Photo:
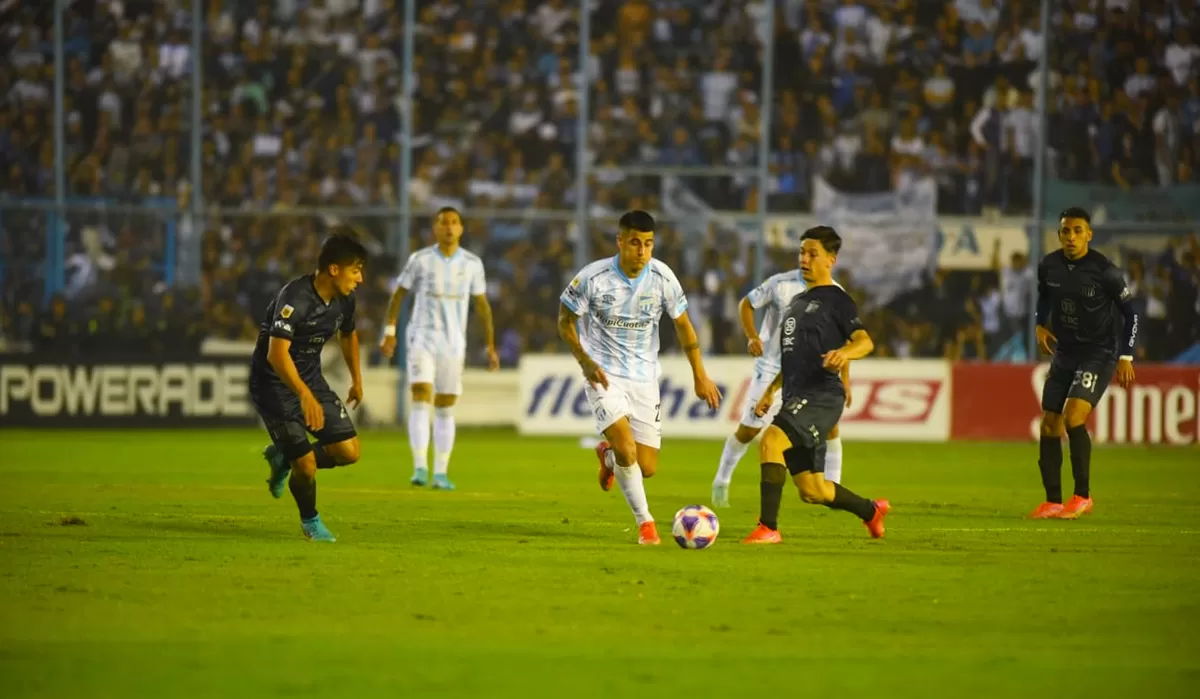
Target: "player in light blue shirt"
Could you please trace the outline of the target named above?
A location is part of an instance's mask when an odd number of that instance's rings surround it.
[[[433,489],[454,490],[455,486],[448,478],[448,467],[456,432],[453,409],[462,388],[462,375],[466,349],[466,324],[471,303],[482,325],[491,371],[500,367],[495,347],[491,308],[487,298],[484,268],[481,258],[459,246],[463,230],[461,215],[452,207],[438,210],[433,223],[433,230],[437,243],[412,253],[397,280],[385,322],[381,350],[388,359],[393,355],[396,345],[396,320],[406,293],[413,295],[413,306],[407,328],[407,378],[411,393],[408,428],[413,461],[412,485],[423,486],[428,483],[428,447],[430,440],[430,402],[433,406],[432,432],[435,451]]]
[[[777,394],[769,411],[761,417],[755,413],[755,407],[772,381],[781,372],[780,355],[779,326],[785,311],[793,297],[807,289],[799,269],[774,274],[751,291],[739,304],[739,318],[748,342],[748,351],[756,360],[742,418],[734,434],[726,438],[717,473],[712,484],[712,500],[714,507],[729,507],[728,491],[732,476],[739,462],[756,436],[773,420],[782,404]],[[842,445],[836,426],[827,443],[825,470],[827,481],[840,482]],[[761,326],[756,330],[754,323],[755,310],[764,310]],[[847,406],[850,395],[847,370],[842,374],[846,384]]]
[[[643,479],[655,474],[661,442],[658,342],[659,322],[664,312],[673,319],[681,346],[692,367],[696,395],[716,410],[722,395],[705,372],[696,335],[687,313],[687,300],[675,273],[665,264],[653,258],[655,219],[644,211],[631,211],[620,217],[616,256],[591,263],[582,269],[562,293],[558,324],[560,337],[569,345],[588,382],[586,393],[596,418],[597,430],[607,438],[597,446],[600,486],[605,491],[618,482],[639,526],[639,544],[658,544],[660,540],[645,497]]]

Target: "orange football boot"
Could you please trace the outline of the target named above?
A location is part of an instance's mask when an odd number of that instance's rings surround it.
[[[874,500],[876,510],[874,515],[871,520],[863,522],[872,537],[876,539],[883,538],[885,532],[884,519],[890,510],[890,503],[884,499]]]
[[[782,539],[779,530],[771,529],[759,522],[755,529],[741,542],[745,544],[776,544],[781,543]]]
[[[600,487],[604,491],[609,491],[613,486],[615,479],[615,471],[606,464],[606,455],[610,448],[609,442],[601,441],[596,445],[595,450],[600,464],[598,474]]]
[[[1058,518],[1063,509],[1062,503],[1055,503],[1046,501],[1037,507],[1028,517],[1032,519],[1041,519]]]
[[[655,522],[652,520],[642,523],[639,527],[639,534],[638,545],[658,545],[661,541],[657,531]]]
[[[1057,518],[1064,519],[1076,519],[1083,515],[1091,512],[1094,503],[1090,497],[1085,498],[1075,494],[1061,509],[1057,515]]]

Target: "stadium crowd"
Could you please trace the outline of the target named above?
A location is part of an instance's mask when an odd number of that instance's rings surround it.
[[[65,19],[65,184],[73,205],[67,217],[63,295],[43,305],[49,214],[20,203],[54,198],[53,67],[49,3],[0,2],[0,175],[4,197],[0,202],[0,335],[17,344],[60,347],[120,346],[123,337],[159,332],[164,346],[194,346],[200,337],[249,338],[269,294],[282,280],[310,269],[321,234],[334,224],[351,225],[380,252],[395,225],[400,146],[403,22],[398,0],[207,0],[201,56],[190,55],[190,4],[181,0],[75,0]],[[660,177],[622,172],[624,166],[754,166],[762,120],[759,55],[766,30],[762,3],[727,0],[594,1],[589,62],[579,70],[578,4],[560,0],[421,0],[415,29],[414,168],[408,191],[417,214],[409,241],[425,245],[429,211],[448,204],[468,211],[466,244],[486,260],[502,360],[512,365],[522,351],[557,349],[554,311],[558,292],[574,269],[574,165],[579,84],[586,77],[590,92],[588,134],[594,155],[588,211],[600,221],[630,207],[660,210]],[[781,0],[777,5],[768,204],[773,213],[807,211],[814,175],[848,192],[889,191],[924,175],[936,178],[941,214],[1028,213],[1038,122],[1034,109],[1042,38],[1037,2],[1025,0]],[[1054,5],[1049,77],[1048,164],[1051,177],[1132,187],[1194,182],[1200,158],[1200,10],[1193,0],[1068,0]],[[990,274],[933,273],[925,286],[869,312],[882,355],[996,358],[1027,326],[1030,261],[1000,261]],[[749,284],[744,241],[715,235],[696,240],[666,224],[657,254],[679,271],[714,352],[742,352],[734,306]],[[1149,318],[1163,322],[1146,332],[1148,357],[1164,358],[1196,341],[1197,245],[1194,236],[1154,255],[1123,260]],[[706,206],[753,212],[757,194],[753,177],[683,177]],[[372,337],[398,261],[381,254],[360,297],[360,330]],[[191,81],[194,66],[202,66],[202,188],[189,181]],[[173,295],[164,258],[197,268],[197,285]],[[172,200],[185,211],[196,195],[209,207],[199,221],[154,209]],[[598,224],[590,234],[591,251],[608,251],[611,230]],[[300,207],[335,207],[352,215],[297,216]],[[469,211],[501,208],[513,213],[479,219]],[[530,217],[532,209],[562,212],[558,217]]]

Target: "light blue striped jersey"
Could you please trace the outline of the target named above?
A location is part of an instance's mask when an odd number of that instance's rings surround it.
[[[675,320],[687,311],[687,298],[674,272],[663,262],[652,258],[636,278],[630,279],[620,269],[616,256],[596,261],[584,267],[569,284],[560,297],[562,305],[580,317],[579,329],[582,346],[589,356],[609,375],[635,380],[657,380],[660,370],[658,358],[659,346],[659,322],[663,312]]]
[[[765,309],[759,333],[765,350],[755,363],[755,372],[772,378],[781,371],[780,357],[781,349],[777,336],[782,317],[792,298],[807,289],[799,269],[773,274],[746,296],[753,309]]]
[[[425,351],[438,356],[464,356],[466,348],[466,329],[471,298],[486,293],[484,266],[480,257],[460,247],[452,256],[445,257],[437,246],[433,245],[414,252],[409,258],[397,280],[398,286],[405,288],[413,297],[413,305],[407,327],[408,352]]]

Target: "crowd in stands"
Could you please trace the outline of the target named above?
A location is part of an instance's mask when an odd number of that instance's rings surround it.
[[[420,0],[414,32],[413,169],[406,191],[417,213],[409,245],[428,244],[428,212],[447,204],[468,211],[465,240],[486,262],[502,356],[509,365],[524,351],[558,349],[553,315],[558,292],[576,266],[574,211],[579,86],[587,80],[592,161],[587,210],[601,223],[631,207],[661,211],[659,176],[623,172],[622,167],[755,167],[765,110],[770,114],[769,210],[805,212],[814,175],[849,193],[901,189],[918,176],[936,178],[942,214],[1028,213],[1039,122],[1035,112],[1042,34],[1035,0],[778,0],[772,104],[760,105],[761,49],[767,28],[762,3],[737,0],[602,0],[592,1],[590,59],[578,66],[579,3],[562,0]],[[191,4],[185,0],[74,0],[65,20],[64,182],[71,205],[63,251],[47,250],[50,211],[18,204],[55,197],[53,4],[7,1],[0,7],[0,250],[0,335],[32,345],[54,311],[45,294],[47,252],[66,260],[63,299],[77,327],[133,327],[139,314],[176,324],[162,298],[171,281],[164,255],[197,270],[187,317],[201,336],[251,338],[267,298],[284,280],[311,268],[321,235],[333,224],[352,225],[379,253],[359,302],[362,330],[369,336],[378,324],[399,261],[384,253],[395,229],[401,149],[404,26],[400,0],[205,0],[202,52],[191,55]],[[1065,0],[1053,4],[1048,83],[1049,176],[1130,187],[1194,182],[1200,151],[1200,5],[1192,0]],[[1018,286],[1028,282],[1029,261],[1005,261],[997,275],[932,274],[928,285],[870,312],[882,352],[903,356],[995,357],[1027,324]],[[686,233],[667,224],[660,233],[657,253],[679,271],[715,351],[743,351],[732,309],[751,283],[745,241]],[[1192,309],[1182,328],[1195,328],[1196,244],[1183,242],[1159,258],[1129,258],[1150,316]],[[699,198],[714,209],[754,211],[758,194],[753,176],[683,177]],[[201,187],[191,181],[191,80],[201,66]],[[611,250],[611,223],[590,230],[590,249],[598,256]],[[156,205],[188,210],[197,196],[206,208],[200,219],[153,212]],[[306,207],[332,207],[326,216],[299,215]],[[470,212],[496,209],[512,213],[480,217]],[[533,208],[561,215],[530,217]]]

